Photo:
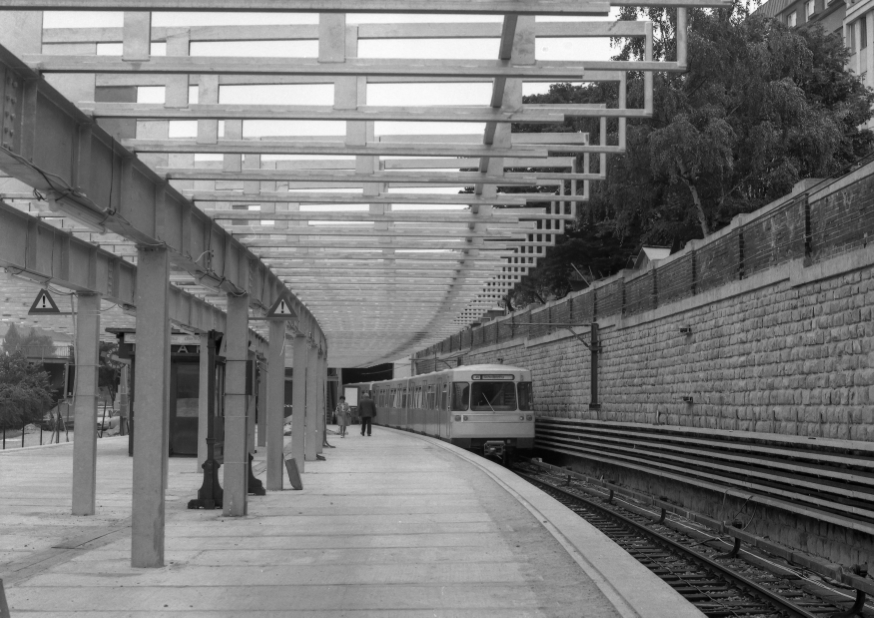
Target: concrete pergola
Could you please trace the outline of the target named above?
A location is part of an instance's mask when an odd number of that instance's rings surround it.
[[[17,275],[66,287],[78,293],[77,364],[96,366],[101,298],[136,312],[138,342],[132,563],[136,566],[162,566],[170,323],[200,334],[219,329],[227,340],[225,514],[246,513],[247,408],[244,370],[250,345],[265,347],[268,490],[282,489],[282,400],[286,347],[295,367],[293,455],[300,469],[320,451],[322,438],[316,412],[324,408],[326,368],[365,366],[406,357],[476,321],[529,272],[588,198],[589,182],[603,178],[607,154],[624,152],[626,119],[652,114],[652,72],[686,70],[686,6],[727,6],[726,0],[588,1],[551,0],[49,0],[26,2],[0,0],[0,173],[0,264]],[[490,83],[491,101],[481,106],[369,106],[368,85]],[[538,61],[534,48],[538,38],[642,37],[646,43],[644,61]],[[442,60],[364,57],[362,41],[497,39],[495,59]],[[652,61],[653,27],[649,22],[537,21],[535,16],[606,17],[613,5],[655,5],[677,8],[677,60]],[[319,13],[317,25],[152,27],[152,11],[214,11]],[[524,82],[616,82],[619,105],[523,105]],[[225,103],[225,87],[323,85],[333,87],[333,105]],[[260,41],[317,43],[313,57],[212,57],[193,53],[199,43],[235,44]],[[73,513],[94,513],[94,443],[77,437]],[[342,136],[253,136],[249,122],[288,121],[345,121]],[[43,11],[124,11],[123,27],[43,29]],[[376,129],[375,122],[480,123],[483,134],[394,134]],[[560,124],[568,115],[600,118],[599,144],[580,132],[511,133],[511,123]],[[96,415],[96,371],[78,371],[77,427]],[[403,14],[500,15],[501,21],[404,24]],[[644,72],[645,107],[626,108],[627,72]],[[268,322],[264,315],[280,299],[286,300],[294,319]],[[358,23],[346,13],[391,13],[391,23]],[[137,103],[139,88],[164,88],[163,103]],[[197,122],[189,137],[170,137],[173,121]],[[618,142],[607,143],[607,120],[618,119]],[[555,188],[535,193],[512,192],[515,187]],[[599,157],[598,174],[589,170],[592,156]]]

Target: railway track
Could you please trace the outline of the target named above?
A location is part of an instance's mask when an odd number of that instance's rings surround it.
[[[556,499],[592,524],[651,570],[708,617],[715,618],[742,616],[748,618],[782,617],[817,618],[849,616],[842,608],[798,585],[799,577],[788,573],[783,576],[776,575],[727,553],[722,554],[699,541],[605,499],[594,498],[567,480],[534,467],[516,466],[515,472]]]

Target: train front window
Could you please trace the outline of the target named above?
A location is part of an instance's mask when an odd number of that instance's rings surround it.
[[[516,391],[514,382],[508,381],[506,382],[474,382],[472,386],[471,401],[471,411],[514,411],[517,409],[516,400]]]
[[[519,408],[520,411],[531,411],[533,405],[532,386],[532,382],[518,382]]]
[[[470,390],[469,383],[465,382],[454,382],[452,385],[452,393],[451,402],[453,411],[467,411],[469,404],[469,394]]]

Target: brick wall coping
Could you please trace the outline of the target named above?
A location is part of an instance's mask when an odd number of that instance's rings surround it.
[[[627,282],[644,275],[649,271],[685,257],[695,250],[699,249],[728,235],[742,227],[758,219],[765,218],[775,210],[807,193],[809,201],[818,201],[837,191],[874,174],[874,161],[838,179],[809,179],[815,182],[807,187],[800,187],[790,193],[775,200],[753,212],[736,215],[729,225],[713,233],[706,238],[690,240],[683,249],[665,258],[651,262],[642,270],[623,269],[608,277],[595,281],[586,289],[571,293],[560,299],[555,299],[537,307],[528,306],[523,309],[512,312],[505,319],[530,311],[535,311],[560,304],[571,298],[575,298],[620,280]],[[500,318],[494,322],[501,322]]]
[[[748,278],[731,282],[696,295],[687,297],[638,314],[627,316],[616,314],[600,317],[598,323],[602,332],[612,328],[620,330],[659,320],[750,293],[788,280],[794,288],[822,280],[836,277],[874,265],[874,245],[857,249],[812,265],[805,265],[803,259],[792,260],[755,274]],[[558,328],[555,332],[537,337],[519,335],[513,340],[476,348],[477,353],[493,352],[521,345],[533,347],[575,337],[567,328]],[[455,350],[449,355],[437,355],[441,359],[453,358],[470,353],[473,349]],[[588,325],[581,325],[573,328],[577,335],[586,335],[589,331]],[[551,301],[541,308],[566,301],[567,297],[556,301]],[[582,291],[572,294],[576,297],[586,292]],[[499,324],[510,317],[495,321]],[[417,360],[427,360],[429,357],[421,357]],[[613,276],[605,282],[615,280]],[[655,267],[651,263],[648,268]]]
[[[637,423],[613,421],[599,421],[537,416],[538,420],[568,424],[629,429],[642,433],[670,433],[719,439],[778,444],[789,446],[796,446],[840,449],[844,451],[857,451],[874,456],[874,443],[863,441],[814,437],[804,437],[763,432],[758,432],[704,428],[675,425],[656,425],[648,423]]]
[[[840,190],[845,188],[850,185],[874,174],[874,160],[856,170],[837,179],[826,185],[818,185],[812,188],[809,194],[810,201],[819,201]]]

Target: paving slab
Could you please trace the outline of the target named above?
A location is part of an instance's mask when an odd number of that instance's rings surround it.
[[[98,442],[98,510],[92,518],[70,516],[71,448],[23,449],[0,456],[0,495],[16,507],[0,514],[0,576],[7,580],[6,594],[13,615],[45,618],[250,616],[303,618],[401,616],[405,618],[624,617],[698,617],[702,615],[630,556],[570,511],[498,465],[433,439],[377,427],[370,438],[353,434],[325,450],[326,461],[307,462],[303,491],[287,490],[250,498],[248,516],[228,519],[219,511],[188,511],[186,505],[201,484],[190,459],[171,458],[168,490],[165,567],[138,570],[130,567],[130,461],[125,438],[109,438]],[[263,452],[257,455],[256,471],[263,470]]]

